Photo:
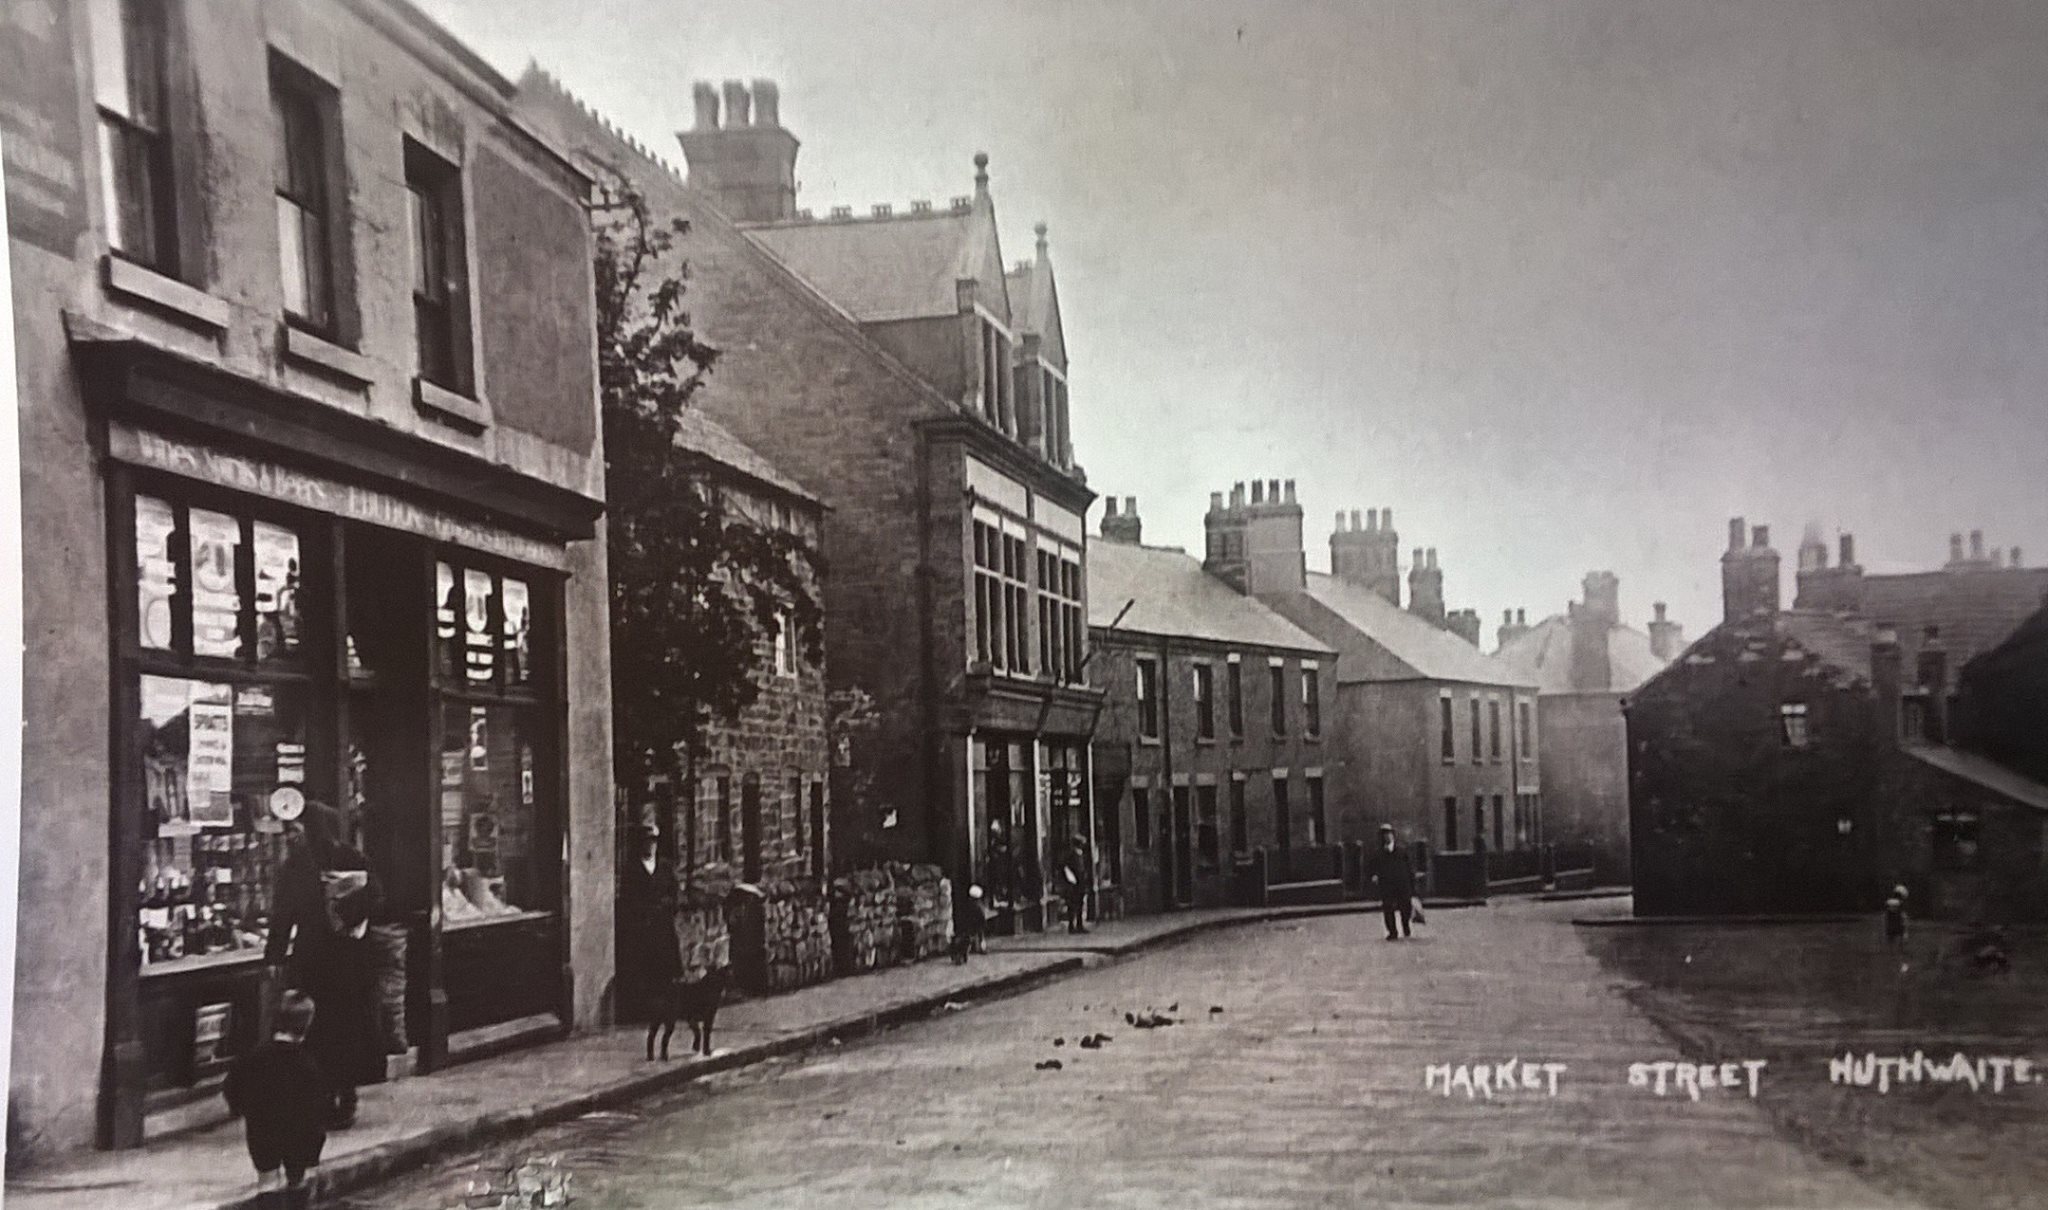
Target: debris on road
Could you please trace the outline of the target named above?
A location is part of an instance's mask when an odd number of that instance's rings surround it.
[[[1040,1062],[1034,1065],[1036,1070],[1044,1071],[1048,1070],[1057,1071],[1063,1069],[1063,1063],[1058,1059],[1048,1059]]]
[[[1212,1005],[1207,1011],[1212,1015],[1224,1014],[1225,1010],[1222,1006]]]

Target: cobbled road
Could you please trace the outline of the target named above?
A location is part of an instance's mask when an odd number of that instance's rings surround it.
[[[1082,974],[1017,998],[975,1006],[858,1043],[718,1077],[625,1113],[595,1115],[478,1156],[463,1157],[347,1201],[362,1210],[459,1207],[470,1180],[524,1156],[555,1155],[570,1172],[579,1208],[687,1207],[1240,1207],[1377,1206],[1876,1207],[1908,1204],[1781,1139],[1743,1089],[1662,1096],[1627,1084],[1628,1065],[1680,1058],[1674,1046],[1626,1003],[1574,934],[1571,903],[1437,911],[1411,942],[1385,943],[1377,916],[1340,916],[1229,929]],[[1564,1065],[1554,1096],[1540,1067],[1515,1067],[1517,1087],[1487,1096],[1425,1087],[1429,1067],[1487,1064],[1489,1080],[1507,1061]],[[1171,1027],[1135,1029],[1124,1016],[1151,1009],[1178,1019]],[[1099,1032],[1114,1040],[1083,1050],[1079,1039]]]

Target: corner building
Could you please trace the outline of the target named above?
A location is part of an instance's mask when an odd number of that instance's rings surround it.
[[[510,84],[403,0],[298,3],[63,0],[6,7],[0,37],[24,479],[22,524],[27,549],[23,849],[10,1128],[25,1159],[90,1143],[119,1148],[217,1114],[222,1070],[259,1037],[267,987],[263,960],[286,824],[310,799],[332,803],[387,891],[373,934],[387,963],[385,1031],[393,1073],[433,1070],[469,1052],[595,1024],[611,974],[612,824],[605,568],[587,180],[512,113]]]

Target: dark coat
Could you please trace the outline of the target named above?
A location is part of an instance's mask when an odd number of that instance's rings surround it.
[[[305,1044],[333,1084],[351,1086],[382,1080],[385,1048],[379,998],[379,955],[370,941],[335,931],[329,916],[323,873],[368,870],[362,853],[343,843],[327,844],[324,862],[310,846],[291,852],[279,870],[265,958],[272,964],[285,963],[287,984],[312,997],[316,1012]],[[360,894],[364,916],[371,914],[379,893],[374,875]]]
[[[1415,886],[1413,867],[1407,850],[1397,845],[1392,849],[1376,849],[1370,857],[1367,868],[1369,874],[1376,883],[1383,898],[1391,900],[1407,900],[1413,897]]]
[[[1073,899],[1085,896],[1092,887],[1092,864],[1084,850],[1070,847],[1061,860],[1060,892],[1063,897]]]
[[[620,874],[618,971],[622,985],[644,994],[653,989],[665,988],[684,975],[684,966],[675,929],[679,891],[672,866],[658,859],[652,874],[636,859],[628,859]]]
[[[324,1143],[333,1094],[329,1080],[307,1045],[274,1039],[257,1046],[234,1062],[222,1089],[231,1115],[244,1117],[251,1153],[304,1165],[307,1160],[317,1160]]]

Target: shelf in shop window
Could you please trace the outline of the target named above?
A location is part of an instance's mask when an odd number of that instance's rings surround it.
[[[521,912],[491,916],[486,918],[452,921],[443,919],[443,932],[461,931],[515,923],[528,923],[552,920],[557,913],[544,910],[526,910]]]
[[[141,965],[141,977],[148,978],[180,974],[231,966],[244,963],[254,966],[260,965],[265,952],[261,946],[222,951],[213,954],[189,956]]]

